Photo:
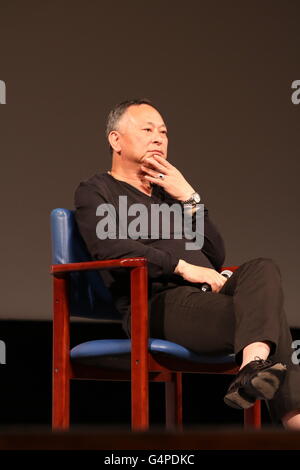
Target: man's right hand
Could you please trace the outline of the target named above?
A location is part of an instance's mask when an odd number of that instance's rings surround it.
[[[174,273],[178,274],[188,281],[194,283],[207,283],[211,286],[212,292],[219,292],[225,283],[227,278],[219,273],[215,270],[210,268],[203,267],[190,264],[185,261],[180,259],[175,269]]]

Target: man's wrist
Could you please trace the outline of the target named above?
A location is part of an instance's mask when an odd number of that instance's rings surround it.
[[[183,200],[180,201],[182,205],[190,205],[194,206],[200,203],[201,199],[200,194],[194,191],[187,199]]]
[[[174,271],[175,274],[182,275],[186,264],[187,264],[185,260],[180,259]]]
[[[192,187],[190,190],[186,192],[179,198],[177,199],[181,202],[187,201],[187,200],[191,198],[192,194],[194,194],[196,192]]]

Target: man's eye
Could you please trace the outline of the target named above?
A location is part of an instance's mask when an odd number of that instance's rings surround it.
[[[146,128],[142,130],[151,131],[151,129],[150,128]]]
[[[162,131],[162,134],[163,132],[166,136],[167,135],[167,131]]]

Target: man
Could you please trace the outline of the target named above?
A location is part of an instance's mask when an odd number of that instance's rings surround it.
[[[144,234],[139,237],[120,237],[120,231],[108,237],[103,236],[103,208],[110,207],[112,217],[121,226],[124,222],[119,205],[121,196],[126,196],[129,208],[138,203],[149,209],[149,215],[153,205],[164,203],[171,205],[175,203],[189,211],[194,228],[200,199],[197,190],[191,186],[178,169],[167,160],[168,144],[167,127],[157,108],[147,100],[133,100],[118,104],[109,114],[107,126],[107,135],[112,156],[112,166],[110,171],[95,175],[79,185],[75,193],[76,220],[91,256],[95,259],[112,259],[133,256],[145,256],[148,260],[150,332],[151,336],[166,339],[183,345],[200,354],[222,354],[235,352],[240,371],[230,386],[224,399],[229,406],[241,409],[250,407],[257,398],[268,399],[273,418],[279,420],[288,428],[300,428],[300,368],[291,362],[291,336],[283,308],[283,298],[280,270],[270,258],[258,258],[244,263],[227,279],[219,273],[225,258],[225,252],[223,240],[217,228],[210,219],[208,209],[204,207],[204,243],[200,250],[187,250],[185,237],[176,238],[175,221],[171,227],[169,238],[163,237],[160,226],[157,237],[148,236],[154,221],[150,217]],[[113,270],[101,274],[112,294],[117,308],[123,316],[123,327],[130,336],[130,292],[129,275],[121,270]],[[206,282],[212,290],[206,293],[200,289]],[[129,216],[125,223],[126,228],[132,221]]]

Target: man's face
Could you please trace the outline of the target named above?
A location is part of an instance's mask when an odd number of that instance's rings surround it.
[[[168,144],[167,129],[161,116],[157,110],[146,104],[130,106],[126,111],[120,120],[118,128],[119,138],[118,143],[120,152],[122,159],[141,163],[144,158],[155,154],[156,153],[167,159],[167,150]]]

